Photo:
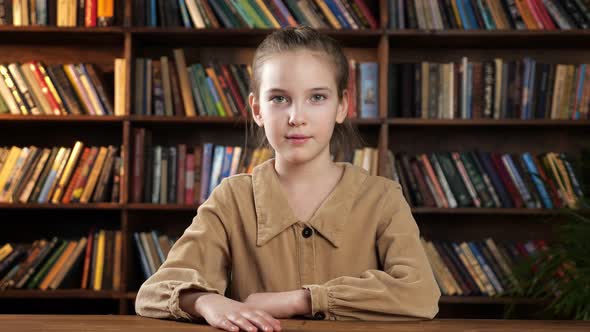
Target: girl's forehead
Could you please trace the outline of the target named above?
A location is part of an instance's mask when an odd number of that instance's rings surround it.
[[[279,84],[283,85],[306,86],[304,87],[319,85],[335,85],[335,67],[333,63],[325,53],[305,50],[299,51],[292,51],[276,54],[270,57],[262,64],[261,73],[261,84],[267,86],[273,86]]]

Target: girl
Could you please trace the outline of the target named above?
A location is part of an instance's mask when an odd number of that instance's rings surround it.
[[[349,163],[331,161],[330,142],[352,128],[347,122],[348,96],[348,62],[337,42],[307,27],[280,29],[267,37],[257,49],[253,63],[252,91],[249,100],[254,121],[263,131],[276,156],[257,166],[251,174],[242,174],[225,178],[198,209],[192,223],[172,248],[164,265],[141,286],[136,299],[136,312],[143,316],[189,320],[205,319],[212,326],[229,331],[246,330],[280,331],[280,322],[276,319],[300,316],[323,320],[396,320],[410,317],[433,318],[438,311],[439,290],[419,239],[419,231],[398,183],[380,176],[372,176],[366,171]]]

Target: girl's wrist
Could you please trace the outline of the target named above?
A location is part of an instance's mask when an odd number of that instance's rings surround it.
[[[208,301],[214,297],[223,296],[215,293],[206,292],[202,292],[197,294],[194,302],[194,306],[195,310],[200,317],[203,317],[202,311],[204,306],[205,308],[206,306]]]
[[[197,318],[202,317],[201,311],[202,301],[199,301],[203,296],[208,295],[217,295],[205,292],[201,292],[193,290],[188,291],[184,291],[180,293],[179,297],[179,302],[180,308],[184,311]]]
[[[311,294],[309,290],[307,289],[296,290],[297,294],[297,299],[296,304],[297,302],[296,311],[296,315],[306,315],[311,313]]]
[[[197,311],[195,302],[198,297],[199,292],[192,290],[185,290],[180,292],[179,297],[179,305],[180,309],[194,317],[200,317]]]

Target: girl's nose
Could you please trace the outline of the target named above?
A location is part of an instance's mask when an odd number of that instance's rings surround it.
[[[293,104],[289,116],[289,125],[297,127],[305,123],[305,119],[303,107]]]

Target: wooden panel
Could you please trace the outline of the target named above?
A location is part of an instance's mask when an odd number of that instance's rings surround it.
[[[116,124],[121,123],[126,118],[119,116],[98,116],[76,115],[65,115],[61,116],[49,115],[44,115],[26,116],[7,114],[0,114],[0,126],[6,123],[49,123],[53,122],[58,123],[62,122],[74,127],[79,123],[94,123],[95,126],[99,126],[108,123]]]
[[[395,152],[424,153],[430,152],[453,151],[463,152],[477,149],[488,152],[499,152],[516,153],[529,152],[533,153],[552,152],[565,152],[578,154],[583,147],[590,147],[590,141],[588,141],[587,129],[583,127],[560,127],[548,129],[540,126],[523,128],[513,127],[447,127],[441,126],[439,127],[402,127],[390,128],[389,135],[389,148]]]
[[[221,63],[244,64],[251,65],[256,48],[212,47],[194,47],[191,45],[178,45],[174,47],[164,48],[156,46],[150,44],[149,46],[138,48],[136,51],[136,57],[142,57],[157,58],[164,55],[171,57],[173,48],[182,48],[188,65],[195,63],[205,63],[214,62]],[[374,49],[360,48],[346,48],[342,49],[347,57],[356,59],[359,62],[378,62],[378,57]]]
[[[129,220],[127,211],[120,211],[121,223],[120,227],[121,233],[121,253],[120,286],[119,291],[123,292],[127,290],[129,272],[130,266],[132,263],[130,260],[129,240],[127,234],[131,233],[129,231]],[[125,305],[120,302],[120,311],[124,309]]]
[[[89,29],[82,27],[72,27],[36,26],[25,26],[18,27],[6,25],[0,26],[0,43],[4,44],[37,45],[45,47],[57,44],[75,46],[80,44],[91,45],[100,45],[109,44],[121,46],[123,41],[123,33],[125,30],[119,27],[100,27]]]
[[[242,48],[224,47],[218,48],[194,46],[190,44],[180,44],[164,48],[150,44],[149,46],[137,48],[135,53],[136,57],[146,57],[154,59],[166,55],[173,59],[172,49],[177,48],[182,48],[185,55],[187,65],[198,63],[204,63],[206,64],[213,61],[220,63],[251,64],[255,49],[253,48]]]
[[[552,321],[548,320],[538,321],[481,320],[417,320],[393,322],[346,322],[302,320],[293,319],[291,320],[281,320],[282,331],[366,331],[379,330],[383,331],[400,330],[411,332],[424,332],[435,331],[439,332],[454,331],[499,331],[510,332],[533,331],[543,332],[564,331],[587,331],[590,327],[590,323],[582,321]],[[78,331],[82,330],[87,331],[121,330],[130,331],[160,331],[165,330],[170,332],[181,331],[219,331],[213,327],[202,324],[191,324],[166,320],[160,320],[145,318],[137,316],[41,316],[17,316],[5,315],[0,317],[0,323],[10,331],[21,331],[25,332],[44,330]]]
[[[121,292],[109,291],[99,291],[75,289],[59,289],[50,291],[32,290],[3,290],[0,294],[0,299],[51,299],[55,298],[72,299],[119,299],[125,296],[125,294]]]
[[[172,45],[187,44],[196,44],[210,46],[224,46],[231,45],[237,47],[255,47],[261,43],[267,35],[274,30],[262,29],[196,29],[174,28],[154,28],[145,27],[129,29],[141,44],[157,45],[163,47],[168,47]],[[340,42],[343,46],[356,47],[375,47],[381,35],[380,31],[362,30],[324,30],[320,29],[319,31],[329,35]]]
[[[0,298],[0,311],[4,314],[39,314],[60,315],[69,314],[88,315],[92,314],[97,315],[111,315],[116,314],[120,311],[118,307],[119,299],[90,298],[84,299],[75,298],[73,299],[66,296],[65,298],[57,297],[47,297],[42,300],[38,298]],[[5,323],[0,323],[5,330],[10,331],[23,331],[23,329],[14,330],[6,327]],[[38,331],[47,330],[47,325],[36,329]],[[63,331],[63,327],[56,329]]]
[[[87,146],[96,145],[105,146],[111,144],[119,147],[122,143],[121,129],[122,123],[82,122],[72,124],[68,122],[42,122],[25,121],[21,122],[0,122],[0,146],[9,146],[16,145],[21,147],[24,146],[34,145],[40,147],[64,146],[73,147],[77,139],[81,141]]]
[[[432,49],[457,48],[465,47],[486,49],[493,48],[502,48],[537,49],[540,47],[548,49],[586,49],[590,48],[589,30],[576,29],[567,31],[563,30],[548,31],[544,30],[531,31],[527,30],[521,31],[511,30],[501,31],[471,30],[467,31],[463,30],[427,31],[408,30],[388,31],[392,47],[401,48],[423,47]]]
[[[422,235],[429,240],[436,239],[454,241],[464,241],[479,240],[490,237],[496,240],[517,241],[542,239],[551,241],[554,237],[553,228],[564,218],[560,218],[553,216],[497,216],[492,214],[488,215],[450,215],[433,215],[435,216],[417,215],[414,216],[420,228]]]
[[[114,60],[115,58],[124,56],[122,45],[105,44],[98,48],[92,47],[88,45],[73,45],[53,44],[44,46],[36,44],[14,44],[0,43],[0,47],[2,51],[0,54],[0,63],[7,63],[18,62],[23,63],[29,61],[40,61],[48,65],[71,63],[90,63],[94,64],[103,72],[110,73],[114,73]],[[113,78],[108,79],[107,82],[113,82]]]
[[[347,58],[357,60],[357,62],[379,62],[379,55],[376,49],[358,48],[344,48],[343,50]]]
[[[422,61],[445,62],[460,62],[461,58],[465,56],[471,61],[477,61],[492,60],[497,57],[508,60],[514,60],[521,59],[525,57],[531,57],[541,63],[570,63],[574,64],[583,63],[587,63],[590,55],[590,49],[575,49],[571,50],[557,49],[549,49],[541,48],[533,50],[518,48],[511,48],[507,49],[501,48],[487,48],[483,49],[477,48],[449,48],[444,46],[440,48],[411,48],[397,49],[391,48],[390,53],[390,58],[392,62],[398,63],[409,62],[413,63]]]
[[[131,80],[135,78],[135,69],[133,64],[135,55],[133,44],[133,39],[130,33],[126,33],[125,36],[123,55],[125,62],[125,80],[124,85],[125,93],[122,95],[126,96],[124,110],[124,115],[130,115],[132,112],[132,106],[133,95],[131,91],[135,88]],[[114,75],[113,78],[112,82],[114,82]]]
[[[83,236],[87,236],[91,226],[95,225],[97,228],[116,229],[120,229],[120,211],[114,210],[65,210],[61,209],[45,210],[41,214],[39,210],[31,209],[14,210],[12,209],[2,209],[0,212],[0,217],[2,228],[2,232],[0,232],[0,243],[22,243],[26,242],[30,243],[41,238],[50,239],[55,236],[61,239],[78,239]]]

